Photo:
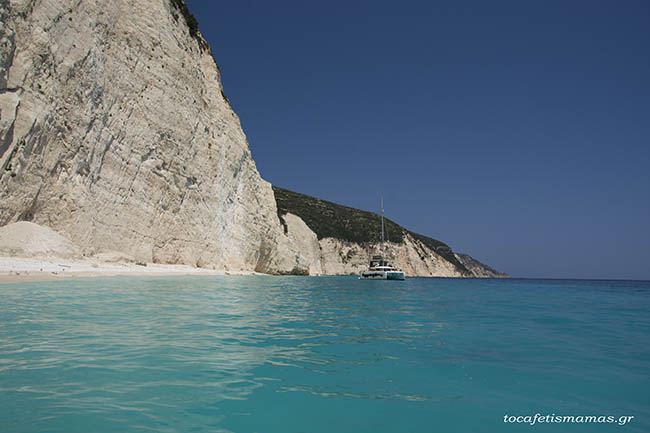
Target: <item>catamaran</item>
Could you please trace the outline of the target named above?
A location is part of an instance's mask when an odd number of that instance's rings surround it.
[[[385,239],[384,219],[383,196],[381,199],[381,241],[380,248],[381,254],[379,255],[372,256],[367,270],[360,273],[359,279],[397,280],[404,280],[405,278],[404,272],[400,269],[395,268],[386,260],[384,250],[384,237]]]

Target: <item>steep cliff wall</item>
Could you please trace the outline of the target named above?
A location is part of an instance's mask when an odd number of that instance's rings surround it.
[[[307,272],[307,261],[282,231],[271,186],[260,178],[238,119],[223,92],[218,66],[182,0],[117,0],[109,3],[98,0],[0,0],[0,226],[17,221],[29,221],[53,228],[84,248],[87,255],[113,250],[127,253],[140,260],[276,273]]]
[[[370,256],[379,252],[379,234],[381,230],[380,216],[376,214],[336,204],[273,186],[279,212],[287,234],[297,248],[303,251],[309,251],[310,274],[356,274],[366,269]],[[385,228],[389,241],[384,246],[387,256],[409,276],[464,277],[479,277],[484,278],[507,277],[507,274],[500,273],[465,254],[457,254],[445,243],[407,230],[390,220],[386,219]],[[316,241],[321,254],[314,247]]]

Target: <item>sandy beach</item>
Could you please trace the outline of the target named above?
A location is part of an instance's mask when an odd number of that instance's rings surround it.
[[[0,257],[0,284],[56,280],[78,278],[101,277],[124,275],[137,276],[212,275],[255,275],[256,273],[204,269],[183,265],[155,264],[138,265],[134,263],[103,263],[91,260],[68,260],[52,258],[34,258]]]
[[[123,275],[141,276],[184,275],[255,275],[255,272],[215,270],[184,265],[139,263],[133,257],[117,252],[105,252],[88,257],[84,257],[79,247],[66,238],[48,228],[28,222],[19,222],[0,228],[0,284],[77,278],[100,277]]]

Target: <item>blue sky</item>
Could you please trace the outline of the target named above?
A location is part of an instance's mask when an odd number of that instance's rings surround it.
[[[650,1],[444,1],[214,2],[186,0],[220,67],[225,91],[241,120],[261,176],[278,186],[361,209],[377,211],[382,192],[388,217],[411,230],[436,238],[496,268],[519,277],[650,279]]]

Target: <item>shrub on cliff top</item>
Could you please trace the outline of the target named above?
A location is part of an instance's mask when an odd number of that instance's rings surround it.
[[[194,16],[189,10],[184,0],[171,0],[172,5],[178,10],[183,17],[189,29],[190,35],[198,41],[200,48],[204,49],[208,47],[205,41],[200,35],[198,29],[198,21]],[[177,15],[173,16],[177,19]]]

